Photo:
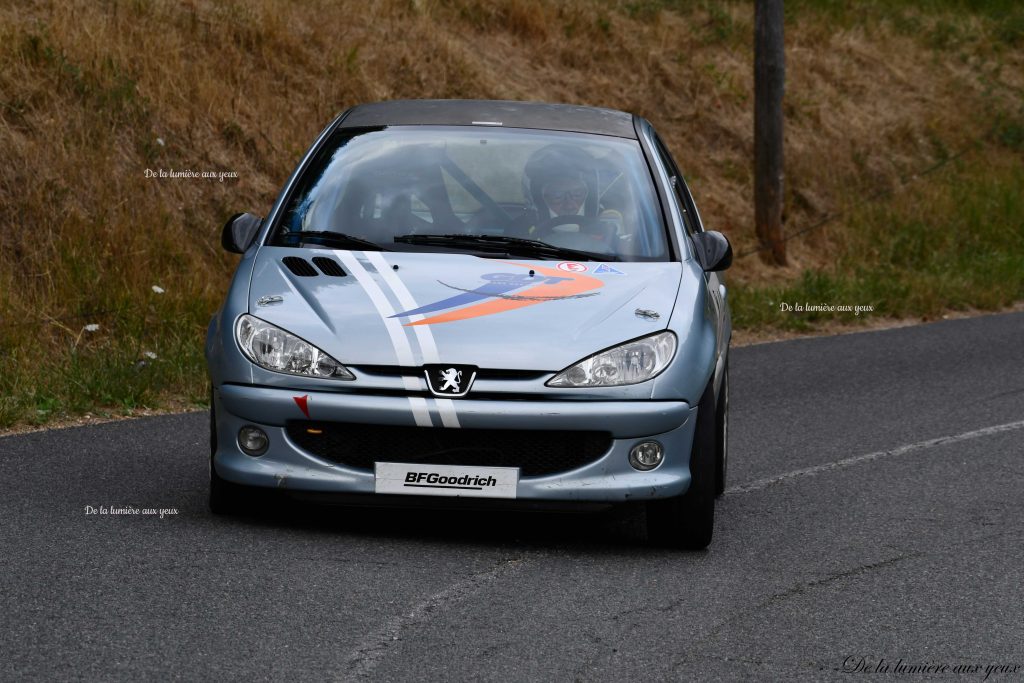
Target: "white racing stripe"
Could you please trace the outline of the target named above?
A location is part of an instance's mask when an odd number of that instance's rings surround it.
[[[417,303],[407,288],[380,252],[365,252],[366,257],[374,266],[381,277],[391,290],[404,310],[413,310],[419,307]],[[424,363],[439,363],[440,359],[430,326],[413,326],[423,357]],[[436,398],[436,402],[443,426],[449,428],[459,428],[460,426],[454,402],[450,399],[442,398]],[[408,318],[408,322],[416,322],[425,318],[423,314],[417,314]],[[402,325],[403,330],[409,329]]]
[[[387,330],[398,359],[399,366],[412,367],[416,365],[411,346],[401,323],[396,319],[390,317],[395,313],[384,293],[351,252],[337,251],[336,254],[353,275],[371,300],[380,315]],[[421,397],[409,396],[409,402],[417,426],[432,427],[432,423],[426,400]],[[402,376],[406,391],[420,391],[420,385],[417,378]]]
[[[429,407],[426,399],[418,396],[409,396],[408,399],[413,411],[416,421],[417,426],[434,427],[430,415]],[[419,391],[418,383],[412,378],[405,378],[405,386],[408,391]]]
[[[956,435],[937,438],[898,447],[890,450],[873,452],[811,467],[796,470],[772,477],[763,479],[728,489],[725,494],[741,494],[760,490],[798,478],[818,475],[822,473],[886,457],[897,456],[915,451],[1024,428],[1024,420],[975,430]]]
[[[374,266],[379,274],[395,295],[404,310],[413,310],[419,307],[411,294],[380,252],[364,252],[366,257]],[[429,326],[414,326],[414,330],[423,353],[425,363],[439,363],[439,357],[433,337]],[[418,322],[426,317],[422,314],[407,317],[407,322]]]
[[[460,428],[460,423],[458,419],[453,399],[435,398],[443,426],[450,428]]]

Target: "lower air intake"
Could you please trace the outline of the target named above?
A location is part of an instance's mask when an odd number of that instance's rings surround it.
[[[611,448],[612,440],[610,433],[591,431],[492,430],[454,429],[369,425],[342,423],[291,422],[286,426],[289,439],[304,450],[323,459],[357,469],[372,470],[376,461],[473,466],[518,467],[522,477],[540,476],[568,471],[588,464],[600,458]]]

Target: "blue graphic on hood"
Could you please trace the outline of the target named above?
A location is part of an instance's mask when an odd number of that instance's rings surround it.
[[[490,273],[479,276],[487,282],[474,290],[462,293],[412,310],[397,313],[390,318],[405,317],[420,314],[424,314],[448,309],[490,298],[501,296],[522,288],[539,284],[553,284],[573,278],[551,276],[538,276],[521,273]]]

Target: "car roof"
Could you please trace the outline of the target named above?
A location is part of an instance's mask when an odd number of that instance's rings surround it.
[[[359,105],[347,111],[339,123],[341,128],[376,127],[394,125],[467,125],[496,126],[590,133],[637,139],[632,114],[616,110],[578,105],[535,102],[481,100],[394,100]]]

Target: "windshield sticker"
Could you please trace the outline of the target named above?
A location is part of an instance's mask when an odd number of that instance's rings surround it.
[[[613,267],[606,264],[600,264],[594,272],[596,274],[608,274],[625,275],[625,273]]]
[[[559,270],[567,272],[578,273],[586,272],[588,268],[585,264],[574,262],[561,262],[556,266]]]
[[[507,262],[512,265],[529,269],[544,277],[538,277],[525,273],[490,273],[479,276],[486,282],[472,290],[466,290],[441,282],[445,286],[460,290],[460,294],[391,316],[400,318],[452,309],[470,304],[464,308],[414,322],[406,323],[406,326],[426,325],[474,318],[494,314],[549,301],[594,295],[598,292],[586,293],[602,287],[604,283],[596,278],[578,274],[565,275],[557,269]],[[511,293],[525,287],[529,288],[515,294]]]

